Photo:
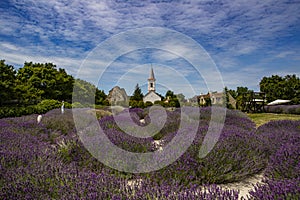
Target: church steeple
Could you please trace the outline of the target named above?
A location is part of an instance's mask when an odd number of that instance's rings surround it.
[[[155,92],[155,84],[156,78],[155,80],[153,69],[151,65],[150,76],[148,79],[148,92],[153,91]]]

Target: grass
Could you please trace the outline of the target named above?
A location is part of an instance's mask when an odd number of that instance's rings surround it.
[[[258,127],[270,121],[275,120],[300,120],[300,115],[290,114],[284,114],[266,113],[247,113],[248,116],[256,125]]]

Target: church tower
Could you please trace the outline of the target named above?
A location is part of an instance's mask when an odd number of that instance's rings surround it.
[[[156,78],[155,80],[153,69],[151,65],[150,76],[148,79],[148,93],[143,97],[143,101],[144,103],[149,102],[151,102],[153,104],[157,101],[161,101],[162,99],[160,95],[159,95],[155,92],[156,88],[155,84]]]
[[[154,76],[153,68],[151,66],[150,77],[148,79],[148,92],[152,92],[151,91],[155,92],[155,82],[156,80]]]

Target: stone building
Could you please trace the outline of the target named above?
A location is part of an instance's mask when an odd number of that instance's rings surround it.
[[[206,105],[208,103],[207,100],[210,100],[210,104],[215,105],[222,105],[224,103],[225,99],[225,94],[222,92],[208,92],[210,93],[200,95],[198,98],[199,100],[199,104],[202,105]]]
[[[198,96],[199,105],[202,106],[208,105],[207,104],[208,102],[206,101],[210,100],[210,103],[208,104],[215,105],[224,105],[226,102],[226,94],[223,92],[210,92],[206,94],[202,94]],[[228,102],[235,110],[236,106],[236,101],[228,92]]]
[[[150,75],[150,77],[148,79],[148,92],[143,98],[143,102],[146,103],[146,102],[150,102],[154,103],[156,101],[161,101],[161,97],[155,92],[156,88],[154,87],[156,87],[155,82],[156,80],[154,76],[153,68],[151,68]]]
[[[116,86],[110,90],[108,95],[107,98],[111,106],[112,105],[127,105],[128,103],[129,98],[128,97],[126,92],[124,88],[120,88],[119,86]]]

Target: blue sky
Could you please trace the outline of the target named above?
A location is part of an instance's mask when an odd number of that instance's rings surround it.
[[[255,0],[249,1],[208,1],[204,0],[180,1],[157,0],[147,1],[134,0],[130,1],[97,1],[65,0],[15,1],[1,0],[0,5],[0,58],[17,67],[22,67],[25,61],[42,62],[52,62],[74,76],[81,77],[96,84],[107,93],[113,86],[118,85],[125,88],[129,96],[138,82],[142,87],[145,95],[146,91],[146,81],[152,64],[158,84],[158,92],[164,94],[167,89],[171,89],[176,93],[183,93],[188,97],[219,88],[209,83],[210,87],[206,85],[206,79],[213,80],[217,74],[206,75],[200,74],[183,54],[176,53],[186,50],[184,45],[173,46],[175,53],[167,49],[151,48],[130,49],[113,60],[108,67],[103,66],[104,55],[95,53],[108,40],[125,32],[147,27],[158,28],[175,31],[191,39],[199,44],[208,55],[201,54],[197,56],[208,56],[215,65],[224,85],[235,90],[237,86],[245,86],[256,91],[259,90],[259,81],[265,76],[295,74],[300,77],[300,1],[294,1]],[[123,43],[118,43],[119,47],[123,48],[131,45],[132,38]],[[215,82],[221,81],[217,78]]]

